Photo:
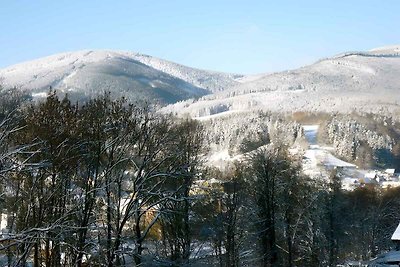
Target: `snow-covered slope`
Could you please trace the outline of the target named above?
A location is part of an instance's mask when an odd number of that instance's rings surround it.
[[[110,91],[117,95],[124,95],[132,99],[156,100],[165,103],[173,103],[177,101],[200,96],[233,86],[240,83],[234,80],[242,76],[199,70],[149,56],[135,53],[110,51],[87,51],[63,53],[24,63],[19,64],[0,70],[0,84],[4,87],[16,87],[30,91],[36,96],[43,96],[43,92],[47,92],[50,86],[63,92],[67,92],[71,95],[84,96],[91,96],[104,91]]]
[[[314,64],[294,70],[270,74],[262,75],[255,79],[241,79],[245,81],[222,92],[206,96],[197,101],[187,102],[182,102],[166,108],[166,110],[178,113],[188,113],[195,117],[207,116],[221,112],[247,110],[265,110],[282,112],[293,111],[353,112],[351,111],[396,114],[400,114],[400,45],[374,49],[367,52],[349,52],[326,59],[321,60]]]
[[[164,60],[137,53],[109,51],[83,51],[64,53],[8,67],[0,70],[0,84],[4,87],[18,87],[32,92],[33,95],[39,97],[45,95],[50,86],[61,92],[67,92],[74,97],[89,97],[107,90],[118,96],[124,95],[134,100],[143,99],[165,103],[177,103],[164,109],[176,113],[188,113],[195,117],[207,116],[224,112],[232,112],[254,110],[265,110],[283,112],[301,111],[350,112],[355,111],[381,113],[400,114],[400,45],[373,49],[365,52],[347,52],[319,61],[312,65],[289,71],[248,76],[220,73],[195,69]],[[199,100],[185,100],[204,96]]]
[[[159,70],[170,75],[181,79],[185,81],[198,87],[203,88],[212,92],[218,92],[231,87],[238,85],[245,76],[240,74],[231,74],[219,72],[201,70],[189,67],[183,65],[168,61],[146,55],[140,54],[132,54],[132,57],[136,60],[155,69]]]

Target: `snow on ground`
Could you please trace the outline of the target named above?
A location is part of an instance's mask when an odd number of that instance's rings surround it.
[[[332,169],[333,168],[339,167],[342,168],[356,168],[357,166],[353,164],[349,163],[339,159],[331,154],[330,152],[323,150],[325,154],[324,156],[323,163],[325,166]]]
[[[302,111],[309,112],[372,113],[393,115],[400,114],[400,82],[398,78],[400,74],[400,45],[398,46],[386,47],[367,52],[351,52],[318,61],[314,64],[293,70],[263,75],[249,76],[239,79],[240,83],[223,91],[203,97],[197,101],[189,104],[185,108],[170,106],[170,110],[177,113],[188,114],[196,117],[205,115],[219,105],[228,106],[230,110],[241,108],[247,110],[259,110],[277,112],[291,112]]]
[[[47,97],[47,93],[45,92],[40,92],[38,93],[32,93],[32,96],[34,99],[39,98],[45,98]]]
[[[359,179],[356,178],[346,177],[342,179],[342,187],[344,190],[351,191],[355,189],[356,187],[360,186],[360,184]]]
[[[10,66],[0,70],[0,83],[3,87],[10,88],[15,87],[35,92],[41,89],[48,89],[50,86],[55,89],[63,89],[76,88],[81,90],[92,86],[93,90],[108,86],[119,87],[123,91],[122,85],[125,85],[129,79],[135,80],[139,80],[141,76],[147,77],[152,81],[157,79],[157,76],[164,76],[165,83],[171,83],[176,86],[176,83],[185,82],[192,86],[186,85],[189,93],[196,88],[201,88],[208,92],[217,92],[241,83],[235,79],[243,78],[244,75],[233,74],[202,70],[189,67],[165,60],[142,54],[122,51],[100,50],[82,50],[84,51],[67,52],[46,57]],[[149,84],[153,87],[159,87],[159,84]],[[101,81],[102,74],[107,74]],[[136,67],[134,72],[132,66]],[[109,73],[111,77],[107,76]]]
[[[235,110],[228,110],[230,111],[226,111],[215,114],[204,116],[199,117],[195,117],[193,118],[200,121],[204,121],[217,118],[224,116],[230,115],[235,113],[239,113],[241,111]]]
[[[255,81],[261,78],[266,75],[268,75],[268,73],[263,73],[261,74],[255,74],[243,76],[235,79],[237,82],[244,83]]]
[[[228,166],[229,166],[229,164],[235,161],[240,161],[241,158],[242,160],[243,155],[239,154],[240,155],[230,155],[228,149],[219,150],[216,148],[212,149],[207,157],[206,156],[207,161],[207,165],[221,169],[223,169]]]
[[[189,67],[165,60],[150,56],[137,53],[130,53],[129,56],[140,62],[160,71],[167,73],[172,76],[179,78],[189,83],[194,85],[211,91],[212,92],[217,92],[236,85],[240,82],[240,80],[245,78],[246,76],[239,74],[232,74],[213,71],[202,70]]]
[[[109,91],[116,96],[122,95],[133,100],[145,99],[151,102],[171,103],[190,98],[196,98],[208,94],[214,85],[223,87],[230,81],[236,82],[230,77],[202,71],[154,58],[159,64],[163,62],[170,67],[164,72],[155,68],[151,64],[147,65],[138,60],[142,57],[135,53],[111,51],[88,51],[83,51],[63,53],[11,66],[0,70],[0,86],[7,88],[19,88],[31,93],[36,98],[44,97],[39,93],[48,91],[50,87],[60,92],[71,92],[70,97],[75,95],[79,97],[95,96],[105,91]],[[208,74],[213,78],[211,83],[203,82],[207,89],[197,86]],[[178,73],[185,73],[183,77]],[[172,76],[173,72],[178,76]],[[191,80],[193,83],[186,82]]]
[[[365,176],[363,174],[358,172],[357,166],[342,160],[333,155],[334,151],[334,148],[327,146],[322,146],[318,145],[317,135],[319,127],[319,125],[303,125],[306,140],[308,141],[309,145],[308,149],[304,152],[303,159],[303,172],[313,178],[317,178],[328,179],[330,171],[335,168],[339,168],[347,171],[348,178],[356,177],[360,178]],[[207,156],[207,164],[218,168],[223,169],[233,162],[242,159],[243,155],[231,155],[228,149],[222,149],[218,147],[211,147],[210,152]],[[209,119],[227,114],[231,114],[233,111],[228,111],[212,115],[196,118],[202,120]],[[294,155],[300,151],[293,147],[289,152]],[[348,182],[353,184],[354,181],[348,179]],[[357,174],[353,172],[357,170]]]
[[[231,160],[232,157],[229,154],[228,150],[227,149],[211,154],[211,157],[210,155],[209,160],[215,162],[215,161],[224,160]]]
[[[323,177],[328,178],[329,170],[336,168],[356,168],[357,166],[353,164],[344,161],[336,157],[331,153],[333,148],[318,145],[317,137],[319,125],[302,125],[305,135],[305,137],[309,144],[309,148],[305,152],[303,156],[303,170],[305,174],[309,175],[314,178],[319,177]]]
[[[396,229],[391,238],[391,240],[400,240],[400,224],[399,224]]]
[[[380,47],[369,50],[369,53],[373,54],[386,55],[400,55],[400,45],[391,45],[393,46],[388,46]]]
[[[8,221],[8,214],[4,213],[1,214],[0,230],[2,232],[3,232],[7,229]]]

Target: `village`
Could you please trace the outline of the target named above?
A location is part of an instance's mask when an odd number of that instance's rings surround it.
[[[342,160],[333,155],[334,151],[333,147],[319,145],[317,142],[318,125],[303,125],[305,137],[309,145],[303,156],[302,163],[304,173],[313,178],[317,178],[328,179],[333,170],[336,170],[341,179],[342,189],[351,191],[359,187],[370,186],[378,186],[383,189],[396,187],[400,186],[400,171],[393,168],[387,169],[361,169],[354,164]]]
[[[347,167],[342,169],[341,174],[343,176],[342,181],[342,188],[346,190],[353,190],[358,187],[367,186],[378,186],[384,189],[396,187],[400,186],[400,175],[395,169],[375,170],[366,170],[352,169]]]

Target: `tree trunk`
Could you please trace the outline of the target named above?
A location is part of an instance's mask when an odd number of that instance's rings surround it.
[[[34,267],[40,267],[39,258],[39,250],[38,241],[36,241],[34,245]]]
[[[136,219],[135,226],[136,244],[136,251],[134,254],[134,259],[136,266],[140,266],[142,262],[141,259],[141,257],[143,249],[143,243],[142,236],[140,226],[140,219],[139,215],[140,211],[138,210],[136,210]]]

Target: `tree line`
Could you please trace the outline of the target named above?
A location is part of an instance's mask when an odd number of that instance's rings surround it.
[[[59,98],[55,92],[50,92],[47,98],[39,103],[23,102],[23,96],[3,93],[0,102],[0,207],[3,221],[7,221],[0,238],[0,262],[7,266],[157,266],[334,266],[348,259],[366,260],[391,247],[390,236],[400,219],[400,193],[398,189],[383,190],[367,186],[348,193],[340,188],[340,175],[333,173],[329,183],[307,177],[302,173],[299,159],[288,154],[286,145],[272,144],[266,137],[258,142],[261,147],[245,154],[242,160],[223,170],[206,167],[203,162],[207,152],[203,125],[197,121],[160,114],[147,105],[130,103],[124,98],[113,100],[106,94],[83,103],[72,103],[67,97]]]

